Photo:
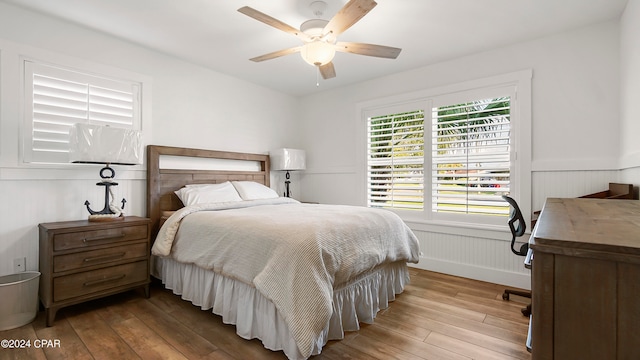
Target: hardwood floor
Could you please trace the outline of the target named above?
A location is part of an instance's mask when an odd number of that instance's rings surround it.
[[[234,326],[223,324],[220,317],[194,306],[156,284],[152,287],[151,298],[145,299],[141,292],[134,291],[66,308],[60,310],[52,327],[45,327],[44,313],[40,312],[34,322],[19,328],[0,332],[0,339],[30,339],[32,347],[25,349],[0,349],[0,359],[221,359],[286,359],[283,353],[264,349],[259,340],[245,340],[236,335]],[[525,347],[528,321],[519,311],[529,300],[515,296],[509,301],[502,301],[503,286],[415,269],[411,269],[412,276],[411,283],[388,308],[379,312],[374,324],[363,324],[360,331],[347,333],[344,340],[328,342],[321,354],[311,359],[531,359]],[[34,347],[35,339],[59,340],[59,347]]]

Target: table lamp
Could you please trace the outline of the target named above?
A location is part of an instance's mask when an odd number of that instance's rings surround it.
[[[270,152],[271,164],[271,169],[278,171],[286,171],[285,191],[284,196],[286,197],[290,197],[290,175],[289,171],[306,170],[305,150],[282,148]]]
[[[70,163],[105,164],[99,173],[102,180],[95,185],[105,187],[105,205],[101,211],[95,211],[90,208],[90,204],[88,200],[84,203],[89,213],[89,221],[108,221],[124,219],[123,211],[126,201],[123,197],[120,207],[113,199],[109,200],[110,195],[114,199],[113,187],[119,184],[114,181],[115,171],[110,165],[133,165],[141,163],[142,153],[141,133],[136,130],[125,129],[113,127],[79,123],[73,125],[70,131]]]

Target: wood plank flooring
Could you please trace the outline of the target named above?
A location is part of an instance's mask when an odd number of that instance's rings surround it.
[[[133,291],[59,310],[53,327],[45,327],[44,313],[40,312],[34,322],[19,328],[0,332],[0,339],[31,339],[31,349],[0,349],[0,359],[194,359],[286,359],[283,353],[264,349],[259,340],[245,340],[236,335],[234,326],[223,324],[220,317],[182,300],[158,284],[154,284],[149,299],[144,298],[141,291]],[[505,359],[531,359],[525,347],[528,321],[519,310],[530,300],[513,296],[510,301],[501,300],[503,286],[411,268],[411,283],[388,308],[379,312],[374,324],[363,324],[360,331],[347,333],[344,340],[328,342],[321,354],[312,359]],[[36,339],[59,340],[60,347],[33,347]]]

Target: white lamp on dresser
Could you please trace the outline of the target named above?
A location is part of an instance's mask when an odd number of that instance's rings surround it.
[[[304,150],[286,148],[282,148],[270,152],[271,169],[277,171],[286,171],[285,191],[284,196],[286,197],[290,197],[290,171],[298,171],[306,169],[306,155]]]
[[[100,171],[101,182],[95,184],[101,186],[105,187],[105,204],[103,209],[99,211],[91,210],[89,200],[84,203],[90,215],[89,221],[107,221],[123,219],[122,212],[126,201],[123,197],[120,207],[113,199],[109,200],[110,195],[114,198],[113,187],[119,184],[114,181],[115,172],[110,165],[132,165],[141,164],[143,150],[140,131],[135,130],[87,124],[83,123],[74,124],[70,132],[70,162],[75,163],[100,164],[105,165]]]

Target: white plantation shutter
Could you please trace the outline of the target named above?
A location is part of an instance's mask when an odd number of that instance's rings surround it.
[[[25,60],[25,104],[24,161],[34,163],[68,163],[69,139],[69,130],[74,123],[86,123],[140,130],[140,105],[139,101],[140,83],[119,80],[62,69]]]
[[[510,207],[501,197],[506,194],[518,200],[525,212],[530,211],[531,165],[531,70],[518,72],[389,97],[364,103],[361,108],[363,124],[361,134],[362,143],[366,142],[366,174],[362,174],[366,187],[367,206],[387,208],[397,213],[407,221],[432,223],[446,226],[493,229],[504,226]]]
[[[511,102],[509,97],[484,99],[446,106],[434,107],[432,112],[431,191],[431,207],[433,212],[441,212],[480,215],[507,215],[509,206],[501,199],[501,195],[509,192],[511,176],[510,118]]]
[[[367,203],[368,207],[379,207],[424,214],[427,219],[485,224],[502,224],[509,211],[509,206],[500,196],[511,192],[513,157],[511,116],[512,96],[511,88],[499,88],[487,90],[482,89],[443,95],[419,101],[364,110],[367,122]],[[413,219],[417,215],[407,215]]]
[[[420,109],[401,113],[368,117],[368,195],[368,207],[382,207],[399,209],[420,210],[424,209],[424,110]]]

